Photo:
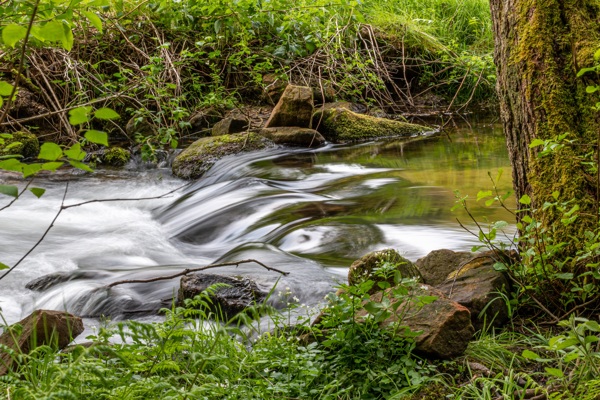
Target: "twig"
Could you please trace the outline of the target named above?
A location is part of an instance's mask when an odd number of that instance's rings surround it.
[[[66,198],[68,190],[69,182],[67,181],[65,188],[64,194],[61,202],[61,206],[52,221],[43,234],[40,238],[30,250],[18,260],[16,264],[15,264],[0,277],[0,281],[7,276],[11,272],[26,258],[38,247],[45,238],[49,232],[53,227],[57,219],[64,209],[64,202]]]
[[[164,198],[165,197],[191,184],[187,183],[174,189],[168,192],[161,195],[152,197],[130,198],[121,198],[103,199],[99,199],[91,200],[73,204],[60,206],[63,209],[67,209],[84,205],[86,204],[104,202],[129,201],[151,200]]]
[[[189,268],[172,275],[167,276],[163,276],[147,279],[139,279],[123,280],[110,283],[105,287],[110,288],[118,285],[136,283],[149,283],[164,280],[168,280],[189,274],[190,273],[227,266],[238,266],[245,263],[255,263],[270,271],[273,271],[285,276],[289,275],[289,272],[282,271],[274,268],[269,267],[261,262],[253,259],[248,259],[239,261],[223,263],[211,264],[203,267],[195,268]]]

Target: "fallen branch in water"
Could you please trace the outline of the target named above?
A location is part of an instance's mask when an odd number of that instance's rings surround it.
[[[210,269],[228,266],[238,266],[245,263],[255,263],[270,271],[273,271],[285,276],[289,275],[289,272],[282,271],[268,266],[261,262],[253,259],[248,259],[239,261],[222,263],[212,264],[203,267],[195,268],[189,268],[172,275],[167,276],[163,276],[147,279],[141,279],[123,280],[110,283],[105,287],[111,288],[117,285],[135,283],[149,283],[163,280],[167,280],[186,275],[193,272],[198,272]]]

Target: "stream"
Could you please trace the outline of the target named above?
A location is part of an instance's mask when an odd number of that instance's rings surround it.
[[[340,282],[345,282],[349,264],[369,251],[392,247],[413,261],[435,249],[470,250],[478,239],[458,225],[457,218],[467,227],[475,227],[463,210],[453,211],[456,189],[474,199],[480,190],[492,188],[488,172],[493,176],[505,169],[499,188],[503,193],[510,189],[510,168],[500,126],[489,122],[457,127],[442,135],[408,141],[389,140],[351,145],[331,145],[314,150],[284,148],[229,157],[218,162],[204,177],[162,198],[148,200],[95,202],[63,210],[43,242],[13,271],[0,281],[0,306],[2,316],[10,325],[37,308],[64,310],[85,317],[87,326],[102,317],[122,319],[153,315],[176,295],[180,278],[149,283],[120,285],[107,290],[106,285],[117,280],[159,277],[212,263],[254,259],[290,274],[283,277],[251,263],[211,270],[211,273],[248,276],[268,292],[277,282],[278,290],[288,287],[297,302],[314,306]],[[169,168],[148,168],[132,163],[123,170],[99,169],[91,175],[68,170],[36,178],[34,185],[48,190],[39,200],[28,192],[0,214],[0,262],[12,266],[39,240],[60,208],[67,181],[66,205],[92,200],[156,197],[178,188],[187,183],[172,176]],[[473,200],[468,200],[473,214],[479,221],[511,220],[509,214],[498,207],[486,208]],[[27,290],[24,285],[42,276],[59,273],[63,280],[40,291]],[[24,185],[12,175],[0,172],[0,183]],[[4,195],[0,200],[0,208],[11,200]]]

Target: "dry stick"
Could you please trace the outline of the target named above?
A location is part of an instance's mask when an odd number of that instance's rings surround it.
[[[459,86],[459,87],[455,93],[455,94],[451,102],[448,107],[447,106],[446,112],[449,112],[454,103],[454,102],[456,99],[463,86],[466,79],[467,78],[470,71],[470,67],[469,67],[466,72]]]
[[[23,44],[22,44],[20,57],[19,61],[19,65],[17,71],[17,75],[9,97],[7,101],[3,112],[0,118],[0,124],[5,120],[12,105],[12,101],[16,93],[19,82],[21,76],[23,71],[26,49],[29,40],[29,36],[31,32],[34,21],[37,14],[39,4],[41,0],[36,0],[27,29]]]
[[[173,275],[156,277],[147,279],[136,279],[116,281],[106,285],[106,288],[111,288],[118,285],[136,283],[149,283],[164,280],[168,280],[182,276],[194,272],[204,271],[204,270],[228,266],[239,266],[239,264],[250,263],[255,263],[270,271],[273,271],[285,276],[289,275],[289,272],[282,271],[268,266],[257,260],[253,259],[247,259],[239,261],[223,263],[211,264],[203,267],[195,268],[189,268]]]
[[[50,104],[54,102],[53,106],[55,111],[60,109],[61,103],[52,88],[45,74],[35,62],[32,62],[32,66],[39,71],[44,82],[47,90],[42,92],[47,99]],[[77,136],[69,122],[64,113],[60,113],[59,116],[63,124],[63,126],[67,131],[70,138],[73,139],[77,137]]]
[[[474,86],[471,92],[469,99],[462,105],[458,108],[456,112],[460,112],[463,109],[469,105],[472,100],[474,96],[476,90],[481,80],[484,70],[482,69]]]
[[[38,241],[36,242],[34,246],[29,249],[26,254],[21,257],[16,263],[1,276],[0,277],[0,281],[4,278],[11,272],[18,267],[22,261],[26,259],[41,243],[45,238],[49,232],[53,227],[57,219],[64,209],[64,202],[66,198],[69,186],[69,182],[67,181],[65,188],[64,194],[61,202],[61,206],[52,221]]]
[[[174,189],[168,192],[161,195],[152,197],[134,198],[123,198],[101,199],[96,199],[68,205],[62,205],[61,208],[63,209],[67,209],[84,205],[92,203],[111,202],[124,201],[134,201],[149,200],[160,199],[165,197],[191,184],[192,183],[187,183]]]
[[[13,122],[5,122],[0,124],[0,126],[4,126],[11,125],[15,123],[19,123],[20,124],[43,118],[52,116],[66,112],[76,108],[90,105],[98,103],[119,97],[124,97],[130,99],[130,97],[126,96],[121,96],[128,90],[126,89],[122,91],[115,94],[98,99],[91,100],[86,103],[72,106],[50,112],[16,120]]]

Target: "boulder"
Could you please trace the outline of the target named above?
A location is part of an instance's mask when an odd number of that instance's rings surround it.
[[[27,317],[17,323],[18,329],[14,325],[6,329],[0,337],[0,344],[10,349],[11,351],[0,350],[0,376],[6,374],[10,368],[12,368],[15,361],[11,354],[27,354],[37,347],[47,345],[57,349],[63,349],[76,337],[84,330],[83,324],[81,318],[65,312],[44,310],[36,310]]]
[[[385,250],[374,251],[367,254],[352,263],[348,273],[348,285],[356,285],[369,279],[373,280],[375,284],[368,293],[372,294],[381,289],[379,282],[387,282],[390,287],[395,285],[395,272],[399,271],[402,278],[414,278],[421,279],[419,272],[413,263],[405,258],[394,249],[383,249]]]
[[[302,86],[288,85],[277,103],[265,125],[266,128],[273,127],[279,127],[290,126],[306,128],[310,129],[313,111],[313,96],[311,88]]]
[[[263,128],[258,131],[259,134],[273,141],[274,143],[307,147],[317,147],[325,143],[325,140],[321,134],[317,131],[309,128],[291,127],[274,127],[270,128]]]
[[[494,265],[498,260],[498,256],[493,252],[486,252],[474,256],[457,270],[449,274],[446,280],[435,287],[445,294],[448,298],[457,302],[469,309],[476,329],[481,329],[485,325],[501,326],[508,320],[508,308],[504,300],[497,293],[501,291],[506,291],[509,287],[509,282],[505,274],[494,269]],[[486,311],[480,316],[482,310]]]
[[[432,251],[426,256],[417,260],[415,264],[420,273],[423,278],[423,282],[429,285],[435,286],[445,281],[450,273],[457,270],[465,263],[473,257],[473,253],[467,252],[455,252],[451,250],[443,249]]]
[[[268,294],[260,289],[255,282],[247,278],[230,277],[213,274],[196,273],[196,274],[185,275],[181,279],[180,288],[178,292],[178,303],[183,304],[184,300],[193,298],[213,285],[218,284],[225,284],[229,287],[224,287],[217,290],[211,297],[214,308],[210,308],[218,315],[222,315],[227,320],[251,306],[264,300]]]
[[[240,134],[201,138],[193,143],[176,157],[173,162],[172,167],[173,174],[184,179],[196,179],[202,176],[215,162],[224,157],[231,155],[263,149],[274,146],[272,142],[257,133],[249,133],[245,134]]]
[[[38,139],[34,134],[27,132],[19,131],[14,133],[0,134],[0,156],[13,155],[20,155],[26,158],[38,157],[40,147]]]
[[[431,128],[424,126],[401,121],[374,117],[356,113],[342,107],[336,107],[317,111],[313,118],[315,122],[321,121],[316,128],[323,136],[326,140],[338,143],[351,142],[386,137],[412,137],[432,130]]]
[[[415,339],[416,351],[431,358],[445,359],[461,355],[466,349],[475,331],[471,322],[471,315],[467,308],[447,298],[439,291],[430,286],[422,284],[417,284],[409,290],[409,294],[404,298],[397,308],[390,310],[391,315],[380,323],[380,327],[387,328],[404,335],[404,330],[395,328],[406,326],[413,332],[418,333]],[[393,305],[397,300],[393,295],[393,288],[384,291],[380,291],[372,295],[368,302],[382,303],[385,298]],[[368,315],[367,310],[361,309],[356,314],[356,319],[362,319]],[[435,300],[431,302],[419,300],[425,297],[436,296]]]
[[[226,117],[220,121],[215,124],[212,128],[211,133],[212,136],[218,136],[243,132],[248,128],[249,124],[247,120],[245,119],[230,117]]]

